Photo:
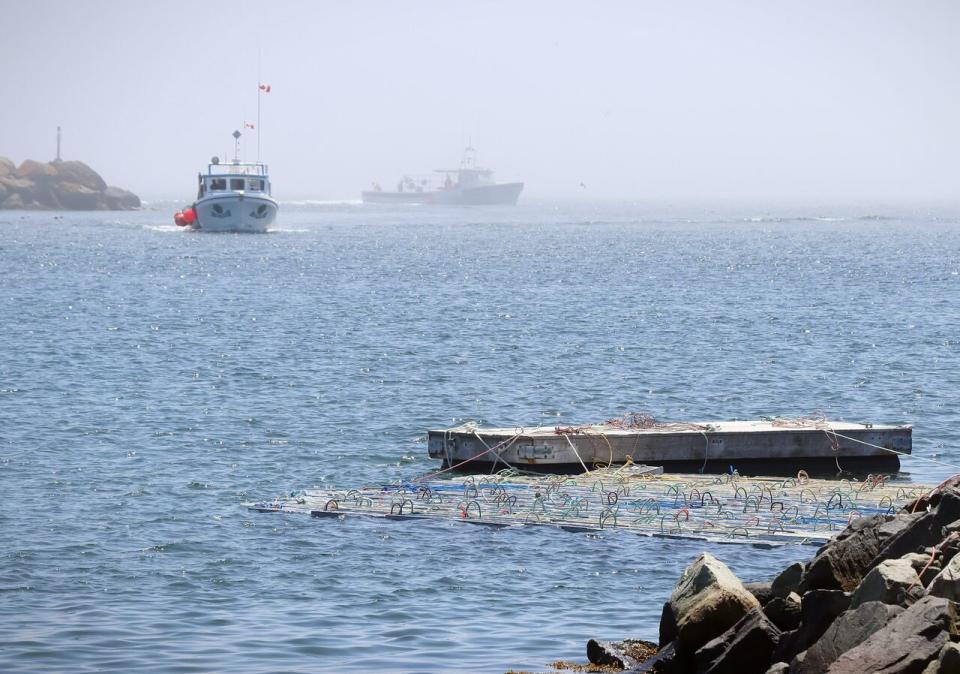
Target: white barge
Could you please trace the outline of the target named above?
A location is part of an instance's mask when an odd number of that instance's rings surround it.
[[[804,469],[811,471],[861,470],[896,471],[900,467],[899,457],[912,452],[912,427],[908,425],[890,425],[839,422],[808,418],[717,422],[661,423],[639,414],[592,425],[522,428],[483,428],[471,424],[454,428],[428,431],[428,452],[431,458],[442,460],[444,467],[463,466],[464,470],[514,468],[555,473],[584,472],[598,466],[628,463],[662,466],[669,471],[729,472],[731,468],[756,474],[762,471],[774,474]]]

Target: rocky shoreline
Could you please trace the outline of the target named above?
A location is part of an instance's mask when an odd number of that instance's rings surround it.
[[[593,671],[621,671],[658,674],[844,674],[881,672],[887,674],[955,674],[960,672],[960,510],[960,476],[955,476],[894,515],[876,515],[853,520],[844,530],[817,551],[810,561],[791,565],[769,582],[743,584],[722,562],[705,552],[687,567],[663,609],[656,653],[640,661],[636,641],[612,642],[590,641],[587,650]]]
[[[127,190],[108,185],[99,174],[83,162],[57,160],[50,162],[41,162],[29,159],[23,161],[18,168],[10,159],[0,156],[0,210],[132,210],[140,207],[141,202],[138,196]]]

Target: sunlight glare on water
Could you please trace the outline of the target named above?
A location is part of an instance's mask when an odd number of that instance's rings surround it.
[[[4,334],[0,357],[0,564],[0,670],[30,672],[97,671],[426,671],[501,672],[510,668],[540,670],[556,659],[583,659],[587,638],[656,638],[660,608],[683,568],[705,547],[697,541],[653,540],[612,532],[592,536],[537,528],[495,531],[443,522],[324,520],[248,512],[241,504],[304,488],[384,484],[437,468],[426,456],[423,431],[468,420],[510,426],[585,422],[643,410],[662,420],[716,420],[823,412],[833,419],[914,424],[914,454],[958,465],[960,230],[956,213],[858,208],[686,208],[624,203],[449,209],[378,209],[352,203],[285,204],[274,232],[266,235],[206,235],[179,231],[162,208],[133,213],[64,214],[0,212],[0,307]],[[746,581],[766,579],[813,548],[707,546]],[[903,466],[913,481],[939,482],[951,468],[910,457]]]

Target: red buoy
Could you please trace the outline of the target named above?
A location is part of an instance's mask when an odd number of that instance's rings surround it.
[[[174,216],[174,221],[177,226],[184,227],[193,224],[196,220],[196,213],[192,207],[188,207],[180,211],[177,211]]]

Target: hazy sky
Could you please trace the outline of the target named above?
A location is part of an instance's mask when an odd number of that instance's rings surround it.
[[[0,103],[0,154],[17,161],[54,158],[56,125],[64,127],[64,157],[86,160],[110,182],[150,197],[194,197],[196,175],[212,155],[232,150],[231,131],[255,120],[258,50],[262,53],[262,80],[274,88],[263,100],[263,158],[270,164],[276,197],[353,198],[373,180],[392,186],[401,175],[455,165],[468,138],[500,180],[525,180],[528,196],[663,199],[960,199],[960,2],[584,1],[431,2],[205,1],[179,2],[0,0],[4,79]],[[244,136],[244,155],[255,159],[256,138],[251,131]]]

